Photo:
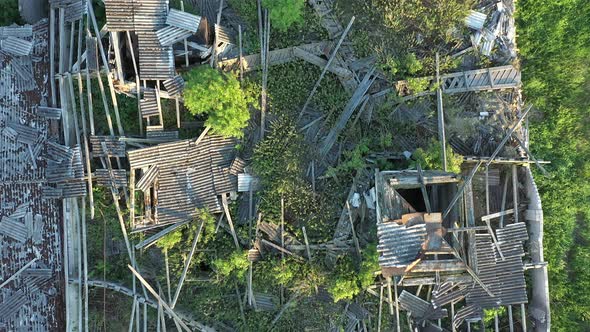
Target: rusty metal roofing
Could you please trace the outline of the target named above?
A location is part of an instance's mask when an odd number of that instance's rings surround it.
[[[0,116],[0,203],[0,280],[6,280],[34,259],[38,258],[27,272],[16,277],[0,290],[0,330],[53,331],[63,331],[63,284],[44,277],[32,276],[49,273],[55,274],[62,270],[61,215],[62,207],[60,201],[43,199],[44,188],[48,187],[46,176],[46,163],[50,156],[48,152],[50,140],[58,140],[49,129],[49,122],[46,117],[38,116],[38,106],[42,104],[49,94],[48,45],[48,20],[43,20],[33,26],[0,28],[0,35],[4,37],[28,38],[30,43],[30,56],[15,57],[7,52],[0,53]],[[30,248],[37,248],[39,256]]]
[[[85,0],[76,0],[66,6],[65,10],[65,21],[68,22],[73,22],[79,20],[81,20],[83,17],[87,12],[87,8],[88,2]]]
[[[33,30],[31,25],[26,25],[22,26],[12,25],[13,26],[0,27],[0,39],[5,39],[10,36],[20,38],[27,38],[32,37],[33,31]]]
[[[179,74],[174,77],[164,81],[163,84],[166,90],[170,96],[179,96],[181,95],[184,88],[185,82],[181,76]]]
[[[173,52],[170,46],[165,47],[160,44],[155,31],[138,32],[139,64],[139,75],[141,80],[165,80],[175,76],[175,69]]]
[[[196,15],[174,9],[170,9],[166,20],[166,24],[173,27],[180,28],[184,30],[192,33],[196,33],[200,25],[201,17]]]
[[[404,225],[400,225],[395,222],[377,223],[377,233],[379,241],[377,248],[379,255],[379,263],[381,267],[405,267],[416,259],[421,249],[422,244],[426,238],[426,224],[419,224],[408,227]]]
[[[218,196],[220,194],[226,194],[237,189],[237,178],[232,180],[233,175],[229,173],[229,167],[235,156],[235,139],[224,138],[220,136],[206,135],[197,145],[194,140],[183,140],[130,151],[127,154],[131,170],[140,169],[156,165],[159,169],[157,195],[158,199],[157,212],[158,218],[156,222],[161,224],[179,222],[196,217],[196,208],[207,208],[212,212],[221,212]],[[220,168],[223,174],[218,175]],[[138,184],[142,184],[140,179]]]
[[[15,56],[26,56],[30,54],[32,50],[33,44],[32,42],[27,40],[11,36],[1,41],[1,47],[3,51]]]

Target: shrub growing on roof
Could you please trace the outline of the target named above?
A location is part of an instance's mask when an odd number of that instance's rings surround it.
[[[262,3],[263,7],[268,9],[269,11],[272,26],[277,29],[284,32],[294,23],[302,21],[302,11],[305,3],[304,0],[263,0]]]
[[[200,66],[186,74],[186,84],[183,95],[185,105],[193,115],[197,115],[206,114],[208,117],[204,125],[211,127],[211,132],[228,137],[243,137],[242,129],[246,127],[250,116],[248,104],[254,100],[240,88],[240,84],[234,75],[220,72],[207,66]]]

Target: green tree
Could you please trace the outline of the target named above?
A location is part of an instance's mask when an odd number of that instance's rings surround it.
[[[0,0],[0,4],[3,9],[0,15],[0,26],[7,26],[13,24],[13,23],[20,24],[22,23],[22,19],[21,19],[18,7],[18,0]]]
[[[237,79],[233,75],[220,72],[207,66],[200,66],[186,74],[186,84],[183,95],[185,105],[193,115],[197,115],[206,114],[208,117],[204,124],[210,127],[213,133],[222,135],[226,137],[243,137],[243,130],[247,125],[250,115],[248,108],[249,103],[253,103],[254,99],[250,95],[245,93]]]
[[[249,262],[247,256],[249,251],[236,250],[226,258],[219,258],[213,261],[213,265],[217,273],[222,279],[226,279],[233,278],[240,280],[244,277],[247,270],[249,266]]]
[[[277,29],[284,32],[293,24],[302,21],[302,12],[305,2],[304,0],[263,0],[262,5],[269,10],[272,26]]]

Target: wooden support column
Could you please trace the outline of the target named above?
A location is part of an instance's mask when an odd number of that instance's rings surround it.
[[[514,218],[515,222],[519,222],[518,199],[518,178],[517,165],[512,165],[512,174],[513,192]]]
[[[509,323],[509,332],[514,332],[514,327],[513,316],[512,305],[508,305],[508,309]]]
[[[527,331],[527,324],[526,319],[527,319],[526,315],[525,304],[523,303],[519,306],[521,306],[521,317],[522,329],[523,331]]]
[[[438,135],[442,148],[442,163],[443,171],[447,172],[447,163],[446,140],[444,118],[443,102],[442,95],[442,90],[440,78],[439,55],[437,51],[436,56],[436,75],[437,89],[436,93],[437,99],[438,128]]]
[[[398,300],[397,281],[394,280],[393,285],[394,285],[395,301],[395,308],[396,320],[397,332],[401,332],[400,320]],[[391,284],[391,277],[389,277],[388,280],[388,285]],[[392,305],[391,303],[390,306]]]
[[[503,187],[503,192],[501,204],[501,211],[499,212],[503,213],[505,211],[506,202],[507,192],[508,183],[509,177],[510,176],[506,175]],[[504,226],[504,214],[501,214],[499,222],[499,228],[503,228]]]
[[[123,67],[122,62],[120,45],[118,31],[110,31],[110,37],[112,44],[114,52],[115,58],[116,77],[120,82],[124,82]]]
[[[49,23],[49,52],[50,50],[49,58],[50,80],[51,102],[51,106],[56,108],[57,104],[56,95],[57,91],[55,81],[55,29],[55,11],[54,7],[50,4]]]
[[[306,252],[308,257],[308,261],[309,259],[310,263],[312,258],[310,248],[307,235],[306,232],[305,225],[304,227],[303,225],[302,230],[304,236],[304,240],[306,248]]]
[[[378,317],[377,326],[377,332],[380,332],[381,330],[382,314],[383,300],[384,302],[383,296],[384,290],[384,286],[382,285],[380,286],[379,301]]]
[[[140,135],[143,136],[143,119],[141,114],[140,101],[141,90],[139,72],[137,66],[137,64],[133,46],[131,38],[129,31],[126,32],[127,45],[131,53],[134,70],[136,83],[136,93],[138,113],[138,120],[140,132]]]
[[[242,30],[241,25],[238,25],[239,45],[239,63],[240,81],[243,81],[243,47],[242,34]]]

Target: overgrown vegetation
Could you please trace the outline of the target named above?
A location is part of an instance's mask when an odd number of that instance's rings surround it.
[[[2,10],[0,14],[0,26],[6,26],[10,25],[14,23],[18,24],[22,24],[22,20],[19,11],[18,5],[18,1],[14,0],[1,0],[0,3]]]
[[[269,10],[269,13],[271,21],[271,25],[280,31],[285,32],[289,27],[295,23],[302,23],[302,11],[305,4],[305,0],[262,0],[262,5]]]
[[[254,99],[242,90],[239,82],[234,75],[220,72],[207,66],[199,66],[186,74],[186,84],[183,94],[185,105],[193,115],[199,115],[203,114],[208,115],[204,125],[211,127],[211,132],[228,137],[243,137],[243,128],[245,128],[250,117],[248,106],[254,103]]]
[[[590,270],[587,265],[590,254],[590,210],[587,205],[590,200],[590,123],[588,115],[590,110],[590,46],[590,2],[581,0],[572,0],[555,2],[524,0],[518,2],[518,15],[519,47],[523,61],[524,93],[541,113],[541,117],[531,123],[531,148],[538,158],[553,161],[547,167],[552,176],[546,179],[539,174],[536,178],[542,197],[545,223],[545,258],[548,263],[552,318],[552,329],[559,331],[581,331],[590,329]]]
[[[412,155],[413,162],[411,163],[411,167],[416,168],[418,163],[424,169],[442,169],[443,162],[442,153],[442,147],[440,141],[432,139],[426,148],[418,148]],[[463,161],[463,157],[453,151],[451,147],[447,144],[446,150],[447,156],[447,170],[458,174],[461,173],[461,165]]]

